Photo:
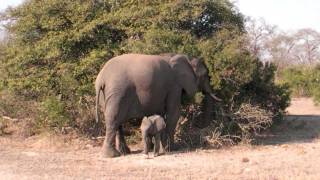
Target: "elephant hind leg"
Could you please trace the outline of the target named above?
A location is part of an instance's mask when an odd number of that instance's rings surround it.
[[[115,157],[120,156],[120,152],[115,148],[116,138],[117,131],[119,131],[121,123],[123,123],[123,120],[127,112],[125,108],[125,106],[121,106],[121,102],[121,97],[114,96],[112,97],[111,97],[106,105],[105,111],[104,116],[105,114],[106,130],[106,136],[103,147],[103,156],[106,157]],[[121,111],[120,108],[120,106],[121,107]]]
[[[159,156],[160,142],[161,140],[160,133],[157,133],[154,137],[154,142],[155,140],[154,147],[154,157]]]
[[[130,154],[131,151],[130,150],[125,141],[123,130],[123,129],[122,125],[120,125],[116,135],[116,148],[120,153],[124,155],[126,154]]]
[[[116,132],[115,128],[109,127],[107,125],[106,130],[106,136],[103,145],[103,149],[102,153],[103,157],[115,157],[120,156],[120,153],[115,149],[114,144],[115,140]]]

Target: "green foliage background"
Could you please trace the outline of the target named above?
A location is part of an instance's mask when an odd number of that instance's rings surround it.
[[[288,104],[288,93],[285,87],[280,87],[274,84],[274,77],[275,67],[271,65],[264,65],[246,49],[246,45],[243,15],[238,12],[234,5],[227,0],[193,0],[187,1],[173,0],[169,1],[113,0],[77,0],[73,1],[57,0],[26,0],[23,4],[15,8],[7,9],[1,18],[11,38],[2,50],[0,69],[1,73],[0,82],[0,88],[8,90],[23,100],[32,100],[39,103],[39,114],[33,115],[38,117],[44,126],[55,127],[73,126],[78,128],[84,132],[88,132],[88,127],[84,121],[93,122],[94,95],[93,84],[96,76],[104,63],[110,58],[125,53],[138,53],[155,54],[172,52],[185,54],[196,57],[203,57],[210,72],[211,84],[223,101],[223,103],[217,106],[224,109],[228,112],[233,112],[244,102],[252,102],[277,114],[283,111]]]
[[[316,103],[320,103],[320,65],[315,65],[317,66],[295,66],[286,68],[280,71],[279,72],[279,82],[281,83],[285,83],[289,85],[292,92],[293,96],[300,97],[312,97]]]

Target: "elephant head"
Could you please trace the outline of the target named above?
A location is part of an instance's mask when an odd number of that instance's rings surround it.
[[[194,96],[198,89],[197,84],[197,78],[187,56],[183,55],[175,55],[169,59],[169,63],[175,73],[176,79],[178,84],[184,89],[188,96],[192,97],[193,96]]]
[[[189,96],[194,96],[194,95],[198,90],[202,91],[205,95],[208,95],[214,99],[218,101],[222,101],[220,99],[214,95],[213,91],[210,85],[210,79],[208,75],[208,70],[202,60],[195,58],[194,58],[190,61],[187,56],[183,55],[165,54],[162,55],[165,56],[170,57],[169,63],[173,69],[176,73],[177,79],[179,84],[186,92]]]
[[[208,74],[208,70],[203,61],[199,59],[195,58],[193,58],[190,62],[197,78],[197,84],[200,91],[201,91],[206,95],[208,95],[214,99],[218,101],[221,101],[221,99],[215,96],[214,92],[213,94],[213,89],[211,88],[209,75]]]
[[[195,92],[199,90],[204,93],[205,97],[204,101],[204,105],[202,108],[203,112],[200,117],[201,121],[196,121],[195,125],[201,128],[206,127],[209,123],[212,116],[212,109],[214,105],[214,100],[221,101],[221,99],[215,96],[211,87],[210,82],[210,78],[208,74],[208,70],[203,61],[203,60],[196,58],[192,58],[190,61],[187,56],[182,55],[164,54],[164,56],[170,57],[169,62],[172,68],[176,71],[178,82],[181,86],[186,91],[189,96],[194,96]]]
[[[191,64],[197,77],[198,81],[198,86],[199,90],[203,92],[205,96],[203,100],[202,112],[200,116],[201,121],[196,121],[195,120],[194,125],[200,128],[203,128],[208,126],[212,117],[213,113],[212,110],[214,107],[214,100],[218,101],[222,101],[222,100],[214,95],[213,90],[211,87],[210,83],[210,79],[208,75],[208,70],[202,60],[194,58],[191,60]]]

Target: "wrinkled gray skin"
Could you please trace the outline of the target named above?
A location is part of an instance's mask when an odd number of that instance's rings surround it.
[[[144,149],[143,153],[148,156],[149,146],[151,142],[153,138],[154,141],[154,155],[155,157],[159,155],[160,144],[161,136],[161,132],[165,130],[166,125],[164,119],[159,115],[152,115],[154,116],[144,117],[143,119],[140,127],[142,135],[142,140],[144,145]]]
[[[140,118],[156,114],[166,117],[166,130],[161,139],[162,143],[167,151],[173,149],[173,140],[175,128],[180,115],[180,102],[183,91],[192,98],[199,89],[205,94],[217,99],[213,94],[209,81],[208,72],[203,62],[197,59],[193,59],[189,61],[188,57],[184,55],[161,55],[124,54],[110,59],[104,66],[97,76],[95,84],[96,92],[96,117],[99,121],[98,110],[99,104],[103,111],[106,124],[106,136],[103,146],[103,157],[114,157],[130,152],[128,147],[125,142],[122,126],[126,121],[132,118]]]

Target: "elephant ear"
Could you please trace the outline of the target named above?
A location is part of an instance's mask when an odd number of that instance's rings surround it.
[[[169,61],[169,63],[171,67],[175,73],[177,82],[187,93],[190,97],[195,95],[194,94],[196,93],[197,89],[197,79],[194,71],[191,65],[187,56],[183,55],[174,55]]]
[[[202,59],[194,58],[190,61],[190,63],[197,77],[201,77],[207,75],[208,73],[208,71]]]

